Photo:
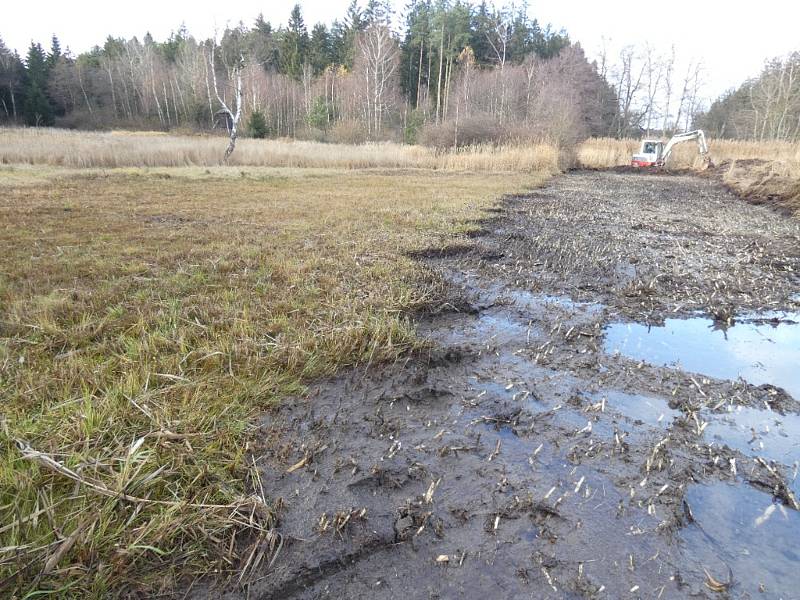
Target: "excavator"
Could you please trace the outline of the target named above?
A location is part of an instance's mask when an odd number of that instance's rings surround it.
[[[659,140],[644,140],[642,141],[639,153],[633,155],[631,162],[631,167],[652,167],[661,168],[665,167],[673,148],[678,144],[695,140],[697,143],[699,152],[706,166],[712,165],[708,152],[708,148],[704,132],[701,129],[674,135],[669,141],[665,143]]]

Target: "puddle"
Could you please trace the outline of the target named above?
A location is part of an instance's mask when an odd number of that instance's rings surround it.
[[[543,294],[539,294],[523,290],[514,289],[512,290],[506,290],[504,294],[511,298],[516,306],[521,309],[535,309],[545,306],[555,306],[561,309],[573,312],[580,312],[584,311],[593,314],[601,312],[604,308],[602,304],[595,302],[585,302],[572,300],[569,296]]]
[[[463,344],[480,345],[495,345],[518,344],[525,347],[532,339],[537,339],[538,332],[535,328],[524,325],[509,318],[507,314],[496,310],[489,310],[482,312],[479,316],[465,315],[452,315],[441,319],[434,336],[437,342],[446,346]],[[423,328],[421,333],[426,334]]]
[[[719,581],[728,581],[731,572],[734,579],[733,594],[737,597],[749,597],[798,598],[798,567],[800,563],[800,546],[796,543],[800,536],[800,513],[774,503],[771,496],[748,486],[719,483],[710,485],[694,485],[688,489],[685,497],[695,521],[680,532],[683,553],[698,566],[697,578],[705,578],[702,568],[706,569]]]
[[[600,402],[604,397],[608,408],[624,415],[635,422],[640,422],[656,428],[668,429],[674,418],[680,416],[680,411],[670,408],[668,402],[661,398],[634,394],[630,394],[614,391],[600,392],[588,395],[592,402]]]
[[[796,399],[800,400],[800,313],[788,313],[754,314],[724,331],[715,327],[715,322],[708,318],[666,319],[664,326],[648,326],[640,324],[620,323],[611,324],[606,329],[604,348],[608,354],[617,352],[636,360],[642,360],[658,366],[678,366],[687,371],[722,379],[735,380],[740,377],[753,385],[770,384],[783,388]]]
[[[751,407],[735,406],[727,413],[721,414],[715,413],[704,416],[710,421],[705,431],[706,439],[719,442],[750,456],[759,456],[789,465],[800,459],[800,415],[794,414],[782,415],[773,411],[756,409]]]

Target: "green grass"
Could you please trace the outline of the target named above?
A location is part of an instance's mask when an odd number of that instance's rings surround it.
[[[306,383],[352,365],[394,360],[419,345],[411,318],[414,312],[436,302],[441,291],[434,277],[405,255],[407,251],[452,243],[465,228],[465,222],[502,195],[539,185],[547,174],[463,173],[273,169],[184,169],[88,171],[5,167],[0,173],[0,534],[0,596],[100,597],[138,592],[169,592],[173,583],[205,573],[230,574],[265,564],[278,541],[270,489],[262,489],[253,465],[253,418],[278,402],[301,394]]]

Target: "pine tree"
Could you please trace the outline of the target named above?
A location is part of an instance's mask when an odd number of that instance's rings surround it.
[[[353,61],[355,54],[355,43],[357,34],[365,30],[367,25],[361,10],[358,5],[357,0],[351,0],[342,23],[336,22],[334,24],[333,39],[332,44],[333,48],[334,62],[343,65],[348,68],[352,67]]]
[[[549,25],[543,30],[536,24],[539,34],[534,40],[533,49],[537,56],[544,58],[551,58],[555,56],[565,48],[570,45],[569,37],[563,29],[559,31],[553,31]]]
[[[265,70],[276,69],[279,67],[279,50],[272,25],[263,19],[263,14],[260,14],[255,21],[255,28],[248,33],[248,47],[250,52],[257,63],[261,65]]]
[[[309,39],[307,30],[302,15],[300,4],[295,4],[291,12],[287,29],[283,34],[283,38],[281,46],[281,68],[283,72],[297,79],[301,77],[304,65],[308,62],[308,51]]]
[[[333,62],[333,56],[330,35],[326,26],[322,23],[318,23],[313,27],[309,46],[308,57],[308,61],[312,67],[314,74],[318,75],[329,65]]]
[[[430,46],[431,10],[430,0],[412,0],[406,7],[405,34],[401,47],[401,83],[403,91],[410,99],[415,108],[421,101],[421,88],[429,84],[425,67],[431,50]]]
[[[47,58],[48,68],[52,69],[56,64],[61,57],[62,53],[60,43],[56,35],[54,34],[51,39],[51,50]]]
[[[35,126],[48,126],[54,124],[54,111],[46,92],[48,83],[49,71],[47,57],[41,45],[37,43],[32,43],[29,49],[26,62],[26,73],[25,100],[23,108],[24,117],[27,124]]]
[[[267,137],[269,130],[264,114],[260,110],[256,110],[251,113],[247,128],[251,137],[258,139],[262,139]]]
[[[363,19],[367,27],[373,25],[383,25],[389,27],[391,26],[392,6],[387,0],[369,0],[363,14]]]
[[[522,7],[518,11],[513,17],[509,42],[509,59],[516,62],[522,62],[527,55],[533,51],[533,45],[534,41],[532,36],[533,32],[527,14],[527,3],[523,3]]]
[[[493,28],[492,15],[485,0],[483,0],[474,13],[472,17],[470,46],[473,50],[477,62],[482,65],[492,64],[494,56],[489,40],[494,32]]]

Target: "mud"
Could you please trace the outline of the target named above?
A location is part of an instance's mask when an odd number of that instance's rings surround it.
[[[774,378],[785,352],[799,352],[797,335],[786,336],[779,351],[758,350],[764,378],[740,377],[740,370],[713,371],[714,352],[697,363],[614,351],[614,327],[669,326],[682,319],[705,319],[712,332],[739,327],[793,327],[788,318],[768,324],[773,311],[800,311],[800,229],[797,222],[739,200],[708,178],[575,171],[528,195],[510,198],[475,225],[477,231],[452,248],[435,248],[417,257],[449,283],[451,296],[440,312],[422,318],[418,330],[430,340],[430,350],[401,363],[355,370],[316,385],[309,394],[264,417],[258,437],[262,485],[279,503],[281,548],[273,563],[249,573],[245,586],[195,593],[237,598],[713,598],[797,598],[798,470],[800,451],[799,396],[790,376]],[[696,330],[675,333],[673,346],[692,345]]]

